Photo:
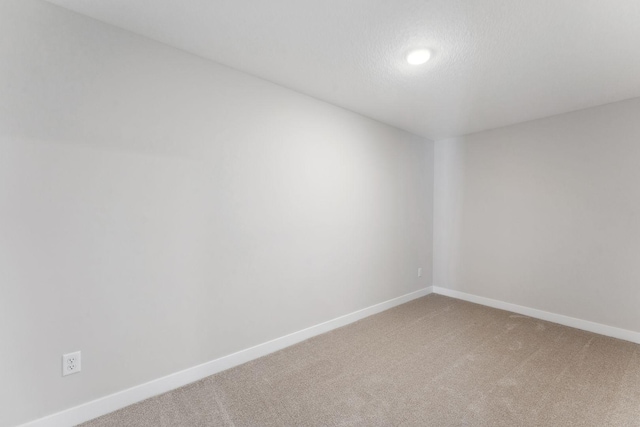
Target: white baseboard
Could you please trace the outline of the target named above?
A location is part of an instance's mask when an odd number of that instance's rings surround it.
[[[483,305],[512,312],[547,321],[583,330],[640,344],[640,332],[636,332],[628,330],[570,317],[501,301],[483,297],[445,288],[434,286],[433,291],[434,293]]]
[[[326,332],[346,325],[418,298],[433,293],[433,287],[428,287],[366,308],[290,334],[226,356],[140,385],[92,401],[22,425],[21,427],[71,427],[146,399],[155,396],[266,355]]]

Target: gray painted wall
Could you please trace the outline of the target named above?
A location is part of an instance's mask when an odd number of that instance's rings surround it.
[[[640,98],[623,102],[436,143],[436,160],[434,285],[476,295],[640,332]]]
[[[336,107],[56,7],[31,0],[5,0],[0,3],[0,357],[0,426],[7,426],[31,420],[184,369],[431,285],[433,143]],[[83,355],[83,373],[61,378],[60,355],[80,349]],[[417,267],[425,269],[422,278],[417,277]]]

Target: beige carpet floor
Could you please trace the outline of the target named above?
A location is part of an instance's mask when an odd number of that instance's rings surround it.
[[[438,295],[430,295],[306,341],[273,354],[131,406],[84,424],[85,427],[124,426],[138,427],[179,426],[559,426],[640,426],[640,346],[630,343]]]

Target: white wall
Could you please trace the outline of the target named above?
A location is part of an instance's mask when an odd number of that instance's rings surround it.
[[[433,143],[366,118],[45,3],[28,0],[3,0],[0,4],[0,388],[0,426],[12,425],[34,419],[177,371],[431,285]],[[61,378],[60,355],[75,350],[83,351],[83,373]],[[420,266],[426,271],[420,279],[416,273]]]
[[[623,102],[436,143],[434,265],[434,285],[633,331],[640,330],[640,99]]]

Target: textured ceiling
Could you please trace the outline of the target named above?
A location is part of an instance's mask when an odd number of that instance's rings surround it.
[[[432,139],[464,134],[640,96],[640,0],[630,0],[240,0],[49,0],[53,3],[227,65]],[[408,49],[428,47],[434,51],[433,60],[422,66],[410,66],[403,60]]]

